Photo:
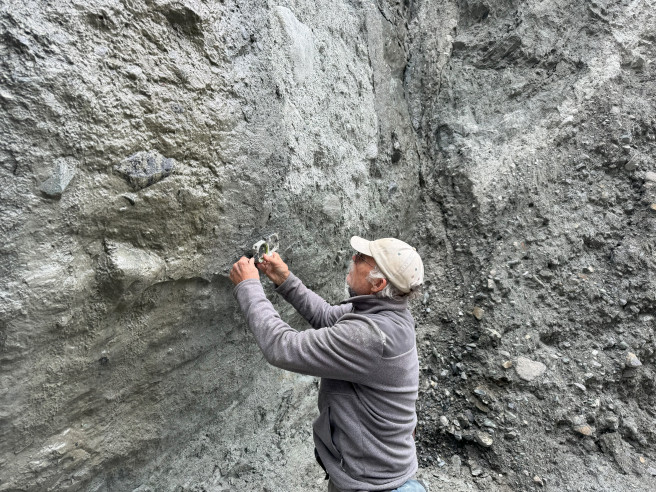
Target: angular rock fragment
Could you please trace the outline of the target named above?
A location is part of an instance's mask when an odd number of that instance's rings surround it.
[[[628,368],[636,368],[642,366],[641,362],[635,354],[631,352],[628,352],[625,358],[625,367]]]
[[[625,164],[624,169],[627,171],[635,171],[639,166],[639,162],[635,159],[632,158]]]
[[[609,412],[601,415],[598,420],[598,425],[601,430],[615,432],[619,427],[619,419],[616,415]]]
[[[74,161],[62,158],[56,161],[51,177],[41,184],[40,189],[47,197],[59,199],[76,173],[76,167]]]
[[[645,175],[645,180],[649,182],[656,182],[656,172],[646,172]]]
[[[155,151],[141,151],[130,156],[115,167],[115,171],[129,183],[134,190],[142,189],[152,185],[160,181],[173,173],[177,164],[175,160],[171,158],[167,158]]]
[[[514,440],[518,438],[519,436],[518,432],[513,430],[513,431],[508,432],[504,435],[505,439],[510,440]]]
[[[518,357],[516,363],[515,369],[517,373],[520,378],[526,381],[531,381],[537,378],[543,374],[546,370],[546,366],[542,363],[537,361],[533,361],[524,357]]]
[[[475,307],[474,307],[472,311],[472,315],[478,320],[481,320],[483,316],[484,312],[485,311],[481,308],[477,306]]]

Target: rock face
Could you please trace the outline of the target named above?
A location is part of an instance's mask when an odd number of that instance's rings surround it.
[[[281,242],[280,252],[299,276],[334,302],[341,299],[351,236],[398,236],[410,241],[419,211],[419,165],[402,79],[406,56],[401,45],[387,45],[392,27],[375,6],[344,2],[268,5],[256,2],[155,1],[137,2],[106,0],[98,2],[13,2],[1,12],[0,134],[2,171],[0,290],[0,360],[2,365],[0,447],[0,490],[131,490],[143,484],[161,490],[198,482],[220,490],[254,467],[253,459],[262,458],[261,470],[285,459],[297,469],[312,465],[311,440],[307,439],[315,404],[314,380],[280,373],[265,364],[239,314],[227,275],[229,267],[259,239],[277,231]],[[202,456],[191,473],[179,471],[190,455]],[[278,439],[287,444],[267,460]],[[304,425],[282,418],[287,411]],[[280,475],[281,489],[290,480]]]
[[[277,231],[281,255],[307,284],[332,301],[341,300],[350,236],[397,236],[417,246],[426,263],[426,296],[415,307],[422,372],[417,439],[421,469],[429,483],[450,475],[449,490],[470,489],[459,473],[464,459],[481,489],[532,489],[534,477],[554,489],[651,490],[653,462],[654,353],[656,196],[654,95],[655,19],[652,6],[640,2],[390,1],[281,2],[176,0],[70,2],[26,0],[2,8],[0,48],[0,232],[0,490],[260,490],[325,490],[321,472],[313,462],[310,422],[315,415],[316,381],[270,368],[261,357],[233,301],[227,269],[258,240]],[[549,360],[549,371],[527,385],[502,362]],[[599,432],[574,433],[569,415],[583,415]],[[300,329],[306,326],[270,292],[283,317]],[[598,484],[583,485],[593,460]]]

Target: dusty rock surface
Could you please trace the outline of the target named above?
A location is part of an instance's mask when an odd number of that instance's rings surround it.
[[[655,417],[656,214],[655,9],[650,1],[414,1],[256,2],[252,0],[106,0],[6,2],[0,10],[0,233],[0,490],[215,490],[292,491],[325,490],[322,474],[312,457],[311,422],[315,415],[317,381],[268,367],[239,315],[227,274],[229,266],[263,236],[278,232],[282,255],[305,282],[332,301],[341,300],[350,236],[398,236],[418,246],[428,268],[425,294],[415,305],[421,374],[417,437],[421,476],[432,490],[655,490]],[[270,291],[284,318],[300,329],[306,325]],[[539,377],[521,378],[524,359],[539,369]]]

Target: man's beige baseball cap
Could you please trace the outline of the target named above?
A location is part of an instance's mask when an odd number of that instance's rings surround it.
[[[415,248],[400,240],[393,238],[386,238],[370,241],[354,235],[350,241],[352,247],[357,251],[366,255],[373,257],[379,268],[391,283],[403,293],[407,293],[422,284],[424,275],[423,263]]]

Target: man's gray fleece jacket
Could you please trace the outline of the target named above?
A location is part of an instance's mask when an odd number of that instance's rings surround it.
[[[243,280],[235,288],[234,293],[261,350],[269,363],[283,369],[321,378],[318,402],[320,414],[313,424],[315,447],[332,481],[341,491],[379,491],[397,488],[414,475],[418,467],[413,433],[416,423],[415,405],[418,389],[418,360],[415,342],[414,322],[406,302],[378,298],[372,295],[356,296],[337,306],[331,306],[291,273],[287,280],[276,289],[315,329],[298,332],[283,322],[265,295],[260,281],[256,279]]]

